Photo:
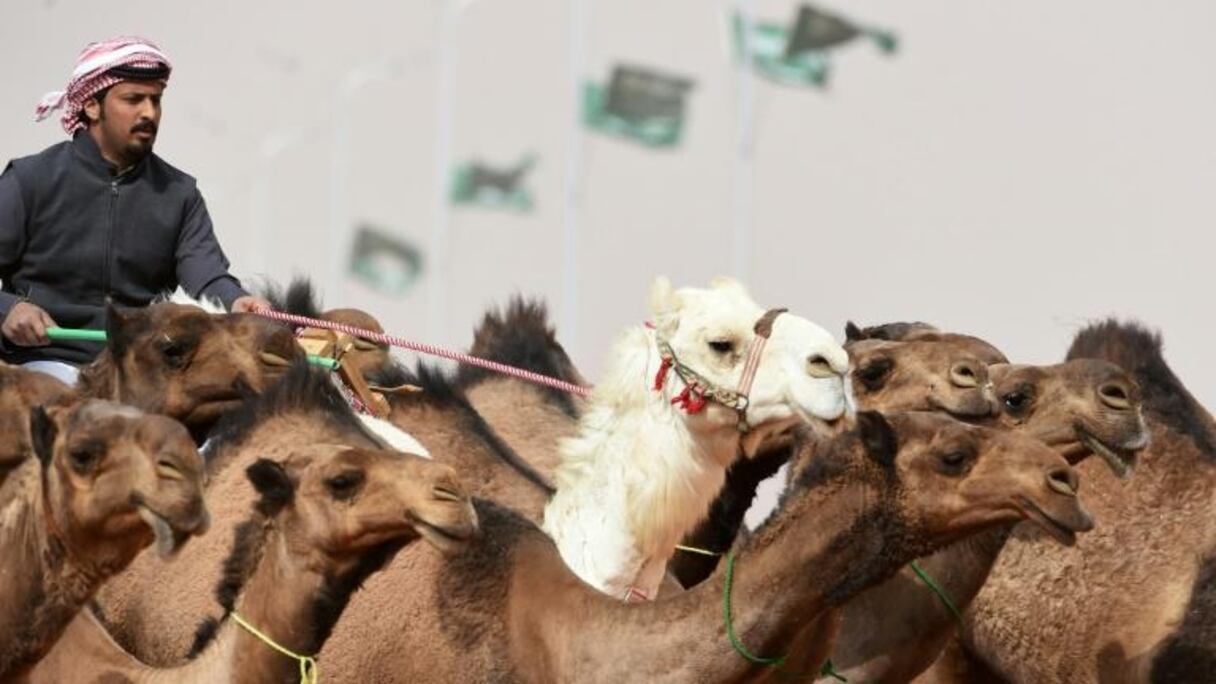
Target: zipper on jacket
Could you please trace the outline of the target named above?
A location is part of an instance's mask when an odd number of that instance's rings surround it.
[[[104,296],[109,297],[111,293],[111,270],[113,238],[117,216],[117,204],[119,192],[118,187],[119,179],[115,178],[111,182],[109,222],[107,228],[105,255],[105,262],[103,268],[103,290]]]

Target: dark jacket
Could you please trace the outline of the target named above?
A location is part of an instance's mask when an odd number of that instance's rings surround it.
[[[231,275],[195,179],[152,154],[121,176],[105,161],[90,134],[81,130],[69,141],[54,145],[38,154],[11,161],[0,178],[0,321],[22,297],[45,309],[60,327],[104,329],[106,297],[121,306],[143,306],[180,284],[189,295],[219,298],[227,308],[245,292]],[[50,346],[26,348],[5,341],[0,351],[0,359],[13,364],[42,358],[87,364],[104,346],[86,342],[53,342]]]

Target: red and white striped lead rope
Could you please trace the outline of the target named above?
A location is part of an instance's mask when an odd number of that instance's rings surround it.
[[[461,363],[487,369],[580,396],[590,395],[591,388],[568,382],[516,367],[445,349],[432,345],[410,341],[402,338],[339,323],[285,313],[259,307],[254,313],[272,319],[303,326],[329,329],[396,347],[452,360]]]

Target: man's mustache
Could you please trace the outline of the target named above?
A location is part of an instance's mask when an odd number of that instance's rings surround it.
[[[155,122],[149,121],[144,121],[136,124],[131,130],[132,133],[145,132],[155,134],[158,128]]]

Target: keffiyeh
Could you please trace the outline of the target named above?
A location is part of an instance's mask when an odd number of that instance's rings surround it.
[[[110,40],[88,44],[80,54],[66,90],[47,93],[37,105],[35,121],[41,121],[60,108],[65,108],[60,120],[65,131],[70,135],[84,125],[79,116],[85,104],[93,95],[122,81],[135,80],[152,80],[166,83],[172,67],[167,57],[152,42],[136,37],[117,37]]]

